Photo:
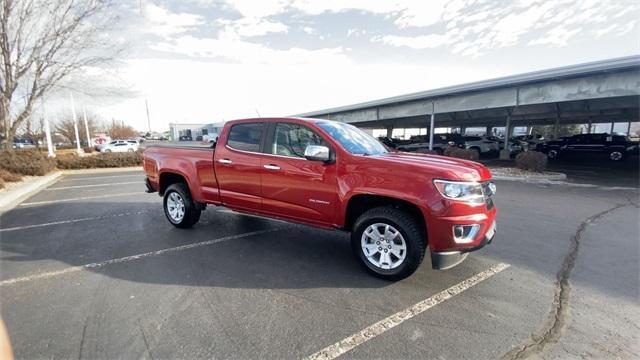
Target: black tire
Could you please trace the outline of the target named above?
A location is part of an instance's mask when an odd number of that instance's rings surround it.
[[[403,279],[413,274],[422,262],[425,254],[427,242],[423,228],[417,220],[407,212],[392,206],[384,206],[369,210],[362,214],[355,222],[351,236],[351,242],[353,253],[365,269],[375,276],[386,280],[395,281]],[[368,260],[361,245],[364,231],[370,226],[377,223],[381,223],[390,225],[399,231],[403,238],[406,244],[406,253],[403,262],[393,269],[383,269],[375,265]]]
[[[622,161],[624,158],[624,152],[621,150],[611,150],[608,155],[610,160],[616,162]]]
[[[547,152],[547,157],[550,159],[557,159],[559,156],[559,152],[557,150],[553,149],[552,149]]]
[[[106,148],[105,153],[108,153],[113,152],[111,150],[107,149]]]
[[[165,215],[171,224],[179,228],[189,228],[198,222],[201,214],[200,207],[193,200],[187,185],[183,183],[176,183],[169,186],[164,192],[163,205]],[[176,219],[171,215],[167,204],[172,193],[176,193],[183,201],[184,205],[184,215],[180,218]]]

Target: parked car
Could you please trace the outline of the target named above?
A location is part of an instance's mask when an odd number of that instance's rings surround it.
[[[192,141],[192,137],[188,135],[184,135],[179,137],[179,141]]]
[[[17,149],[33,148],[37,145],[32,141],[28,139],[22,139],[14,138],[12,145],[12,148]]]
[[[480,163],[452,158],[444,159],[434,155],[390,152],[372,136],[349,124],[319,119],[279,118],[259,118],[226,122],[215,147],[180,147],[155,144],[148,147],[142,155],[148,192],[158,192],[163,198],[164,212],[169,222],[179,228],[188,228],[197,223],[206,204],[224,206],[236,211],[281,219],[328,229],[338,229],[351,232],[351,243],[354,253],[366,270],[381,278],[395,280],[409,276],[417,269],[429,246],[432,266],[436,269],[446,269],[459,264],[467,255],[491,242],[496,232],[496,208],[492,199],[495,190],[490,171]]]
[[[139,146],[137,142],[133,141],[123,141],[121,142],[116,142],[113,144],[110,143],[102,146],[99,151],[103,153],[118,152],[133,152],[138,150]]]
[[[514,155],[520,152],[530,150],[527,142],[519,140],[513,138],[509,138],[508,143],[508,149],[511,155]],[[505,149],[504,138],[500,138],[495,136],[488,136],[489,139],[497,142],[500,150]]]
[[[533,134],[529,135],[525,135],[515,136],[514,139],[525,142],[528,144],[528,148],[531,149],[536,149],[537,145],[545,142],[545,138],[542,135],[538,134]]]
[[[628,137],[621,135],[613,135],[606,133],[600,133],[596,134],[581,134],[568,137],[564,137],[557,140],[549,141],[538,146],[538,150],[546,153],[548,157],[552,159],[567,155],[576,156],[591,156],[600,154],[604,154],[612,161],[620,161],[631,155],[638,155],[640,149],[639,148],[638,142],[631,141]]]
[[[381,136],[377,138],[381,143],[390,148],[391,148],[395,149],[397,146],[398,145],[396,141],[394,141],[394,139],[384,136]]]
[[[464,144],[466,149],[470,149],[477,150],[480,154],[497,153],[500,147],[498,142],[488,137],[484,136],[463,136]]]
[[[442,154],[447,147],[454,146],[464,148],[464,140],[462,136],[458,134],[434,134],[433,139],[433,150],[440,154]],[[418,136],[412,137],[412,142],[408,144],[397,145],[397,150],[402,151],[410,152],[414,151],[425,150],[429,148],[429,135],[420,135]]]
[[[118,144],[123,144],[127,143],[127,140],[112,140],[108,142],[103,144],[99,144],[95,146],[95,148],[97,151],[101,151],[104,147],[112,146]]]

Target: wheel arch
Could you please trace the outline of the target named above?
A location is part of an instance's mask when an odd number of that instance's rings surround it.
[[[182,174],[178,172],[168,171],[166,172],[162,172],[159,177],[159,185],[158,192],[160,196],[163,196],[167,188],[171,185],[177,183],[183,183],[189,185],[187,178]]]
[[[343,228],[347,231],[352,231],[355,223],[359,216],[368,210],[376,207],[385,206],[393,206],[406,212],[412,216],[417,222],[426,236],[427,232],[427,225],[423,214],[420,208],[415,204],[409,201],[389,196],[366,194],[356,194],[349,198],[347,203]]]

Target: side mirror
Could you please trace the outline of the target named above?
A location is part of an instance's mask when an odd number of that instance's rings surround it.
[[[331,160],[330,156],[330,152],[329,148],[325,146],[313,145],[308,145],[305,150],[304,155],[307,160],[316,161],[321,161],[326,162]]]

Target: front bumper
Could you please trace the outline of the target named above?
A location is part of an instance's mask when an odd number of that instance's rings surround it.
[[[454,267],[464,261],[470,252],[478,250],[491,243],[495,237],[497,230],[495,221],[493,223],[491,232],[486,233],[478,245],[472,247],[454,251],[431,252],[432,268],[438,270],[445,270]]]

